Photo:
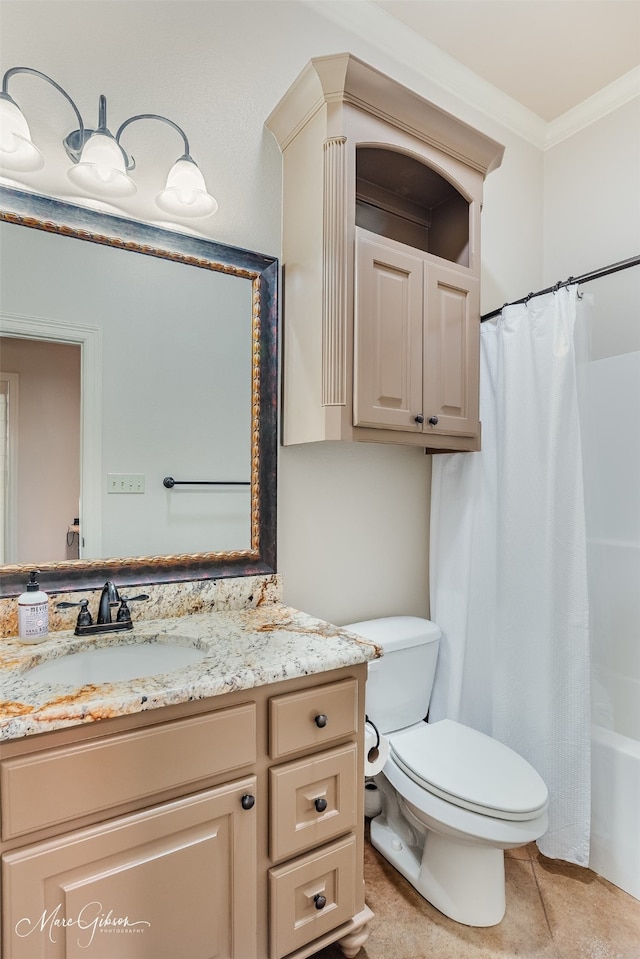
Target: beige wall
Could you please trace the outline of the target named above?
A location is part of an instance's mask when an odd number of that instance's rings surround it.
[[[16,562],[36,565],[43,560],[56,561],[77,557],[77,536],[70,552],[67,545],[67,528],[79,514],[80,476],[80,346],[0,337],[0,366],[3,372],[17,373],[19,377],[18,466],[17,496],[18,530]]]
[[[640,254],[640,98],[636,98],[548,151],[545,156],[544,284],[581,274]],[[637,318],[640,299],[640,266],[599,280],[582,288],[596,295],[598,321],[592,327],[592,360],[640,350],[640,323]]]

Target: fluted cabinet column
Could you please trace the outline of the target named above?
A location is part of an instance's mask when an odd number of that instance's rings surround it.
[[[324,141],[324,185],[322,307],[323,351],[322,406],[344,406],[347,401],[346,373],[347,337],[347,278],[346,137],[334,137]]]

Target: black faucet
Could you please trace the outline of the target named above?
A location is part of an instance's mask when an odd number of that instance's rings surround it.
[[[77,603],[65,602],[56,603],[58,608],[80,607],[75,630],[75,635],[84,635],[96,633],[129,629],[133,628],[129,606],[130,602],[140,601],[149,599],[148,594],[142,594],[132,597],[121,596],[113,582],[107,581],[102,589],[98,609],[97,622],[94,623],[88,608],[88,600],[84,599]],[[112,621],[111,609],[119,605],[116,621]]]
[[[112,622],[111,613],[111,608],[117,606],[120,598],[117,588],[113,582],[107,581],[104,586],[100,598],[98,611],[97,624],[102,625]]]

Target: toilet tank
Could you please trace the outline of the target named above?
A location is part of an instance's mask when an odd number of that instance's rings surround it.
[[[344,627],[383,648],[383,658],[369,662],[366,692],[366,714],[374,722],[381,733],[387,733],[407,727],[423,720],[427,714],[435,673],[439,642],[441,634],[440,628],[429,620],[410,616],[396,616],[357,622]]]

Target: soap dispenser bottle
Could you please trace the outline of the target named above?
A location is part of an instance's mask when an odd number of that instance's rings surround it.
[[[49,613],[48,600],[47,594],[41,590],[37,581],[39,570],[34,570],[30,574],[26,589],[18,598],[19,639],[24,643],[38,643],[47,638]]]

